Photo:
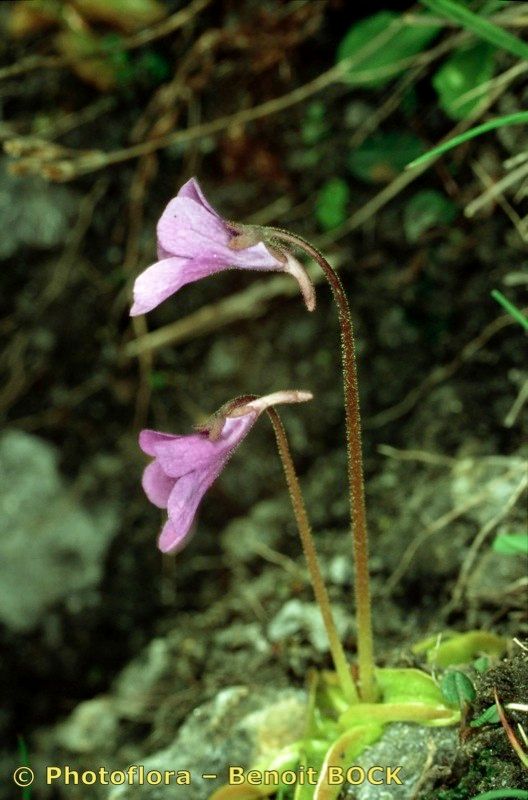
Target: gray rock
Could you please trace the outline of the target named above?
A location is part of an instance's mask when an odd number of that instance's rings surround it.
[[[197,709],[191,714],[170,746],[135,764],[142,767],[144,776],[152,770],[164,774],[167,770],[189,772],[191,784],[178,788],[173,777],[166,786],[148,786],[144,780],[140,795],[147,800],[167,800],[176,796],[177,791],[185,792],[185,800],[207,800],[218,786],[227,782],[227,766],[239,766],[245,770],[259,765],[268,770],[278,753],[303,737],[307,697],[298,690],[249,689],[245,687],[233,687],[220,692],[213,700]],[[432,775],[452,762],[458,742],[457,726],[436,728],[404,723],[395,723],[387,727],[381,739],[354,760],[352,778],[356,785],[344,782],[339,795],[340,800],[411,800],[427,789],[429,769]],[[111,786],[103,796],[111,800],[132,800],[137,796],[138,785]],[[373,767],[379,767],[370,776],[381,783],[369,783],[366,776]],[[204,779],[203,774],[218,775],[216,780]],[[282,762],[282,769],[290,769],[290,764]],[[281,771],[279,764],[273,766]]]
[[[355,764],[359,769],[354,771],[351,777],[358,784],[345,786],[340,796],[340,800],[352,799],[357,800],[409,800],[422,796],[427,787],[427,772],[433,765],[436,771],[440,765],[449,765],[454,758],[458,739],[458,727],[424,727],[419,725],[406,723],[394,723],[387,727],[381,739],[355,759]],[[368,770],[375,766],[383,768],[372,773],[373,779],[386,781],[396,774],[402,784],[394,780],[376,785],[366,780],[359,783],[363,773],[366,777]],[[392,769],[392,774],[386,771],[387,767]],[[397,766],[402,768],[396,773]]]
[[[6,170],[6,159],[0,165],[0,217],[3,222],[0,240],[0,259],[10,258],[22,245],[39,249],[47,249],[55,247],[63,242],[69,230],[72,213],[75,209],[74,194],[71,189],[61,186],[55,186],[38,177],[15,177]]]
[[[56,742],[62,747],[72,753],[86,754],[97,752],[112,752],[115,748],[119,726],[119,722],[113,698],[105,696],[99,696],[79,704],[68,718],[56,728],[54,736]]]
[[[514,491],[526,473],[526,458],[518,455],[498,456],[479,458],[465,458],[458,460],[453,470],[452,493],[455,504],[460,505],[467,503],[470,498],[479,496],[480,501],[466,511],[466,516],[481,525],[485,524],[504,508]]]
[[[56,467],[56,452],[53,447],[38,437],[13,430],[4,433],[0,439],[0,518],[2,522],[2,534],[0,538],[0,621],[15,631],[27,631],[37,625],[51,606],[61,601],[66,603],[70,611],[76,612],[94,600],[89,593],[100,582],[103,558],[116,528],[117,515],[113,509],[102,507],[96,516],[91,516],[81,508],[63,482]]]
[[[267,633],[269,638],[272,642],[278,642],[299,634],[306,638],[318,652],[327,652],[329,647],[327,634],[324,626],[320,609],[316,603],[303,602],[298,599],[294,599],[287,602],[269,624]],[[340,637],[344,638],[350,629],[351,621],[340,606],[333,605],[335,623]]]
[[[145,773],[156,770],[162,773],[168,770],[191,772],[191,785],[178,787],[173,781],[167,785],[150,786],[145,783],[141,788],[141,797],[145,800],[171,800],[179,794],[187,800],[207,800],[214,790],[227,781],[229,766],[269,763],[275,754],[301,737],[305,728],[306,698],[303,692],[292,689],[277,690],[270,688],[249,689],[245,687],[232,687],[222,691],[210,702],[196,709],[183,725],[173,743],[163,750],[153,754],[142,762]],[[111,800],[132,800],[138,796],[137,784],[110,787],[107,797]],[[203,774],[217,774],[217,779],[202,779]]]
[[[151,693],[156,684],[165,676],[169,675],[171,667],[171,654],[167,640],[163,638],[157,638],[152,640],[139,656],[129,663],[122,671],[117,678],[114,685],[115,693],[115,704],[121,715],[129,719],[142,718],[151,704]]]

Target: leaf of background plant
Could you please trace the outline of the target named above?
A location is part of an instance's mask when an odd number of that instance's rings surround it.
[[[447,667],[459,664],[469,664],[481,653],[499,657],[506,651],[506,639],[490,632],[475,630],[460,634],[449,632],[443,635],[445,639],[438,644],[436,642],[437,637],[432,637],[416,644],[412,647],[412,651],[416,653],[426,652],[428,663],[441,667]]]
[[[401,15],[392,11],[384,10],[357,22],[348,31],[338,46],[336,56],[338,62],[354,54],[386,30],[398,17],[403,24],[383,42],[383,46],[375,47],[350,68],[345,79],[350,86],[367,86],[373,88],[381,88],[407,69],[406,65],[398,66],[398,62],[420,53],[442,28],[436,25],[414,25],[405,23]],[[380,71],[380,76],[365,75],[367,71]]]
[[[169,77],[171,71],[169,63],[163,56],[153,50],[144,52],[140,55],[135,66],[137,71],[146,73],[158,84]]]
[[[330,230],[342,224],[346,219],[348,215],[347,208],[350,198],[350,190],[346,182],[340,178],[332,178],[326,182],[321,188],[318,193],[315,206],[315,215],[323,230]]]
[[[101,91],[107,91],[115,87],[118,81],[117,69],[110,59],[100,56],[101,48],[101,41],[99,37],[85,31],[64,30],[56,35],[55,40],[57,51],[71,59],[71,68],[82,80],[94,86]],[[93,53],[98,53],[100,57],[86,58]]]
[[[347,165],[351,173],[356,177],[368,183],[382,183],[390,181],[403,170],[409,161],[417,158],[423,151],[422,141],[413,133],[402,131],[394,131],[385,133],[378,133],[365,140],[362,145],[353,151],[348,158]]]
[[[21,38],[39,33],[59,24],[61,19],[62,9],[58,0],[35,0],[31,3],[27,3],[26,0],[20,0],[11,7],[7,21],[7,26],[9,34],[15,38]]]
[[[115,27],[126,33],[131,33],[137,30],[147,27],[165,17],[167,13],[167,8],[157,0],[69,0],[86,19],[106,23]]]
[[[342,788],[341,784],[333,785],[328,785],[327,779],[328,767],[333,766],[339,766],[346,768],[354,763],[354,758],[358,755],[369,745],[377,741],[383,733],[383,726],[374,724],[354,728],[344,733],[331,745],[326,755],[319,774],[319,779],[314,794],[314,800],[334,800],[340,793]]]
[[[480,727],[487,724],[496,724],[500,722],[500,717],[496,705],[494,704],[486,709],[476,718],[470,722],[470,727]]]
[[[473,684],[466,674],[460,671],[448,671],[442,678],[440,686],[443,698],[450,705],[456,708],[460,708],[476,698],[476,691]]]
[[[528,59],[528,45],[517,37],[491,22],[483,16],[469,10],[466,4],[459,3],[452,0],[421,0],[424,4],[434,12],[458,23],[468,30],[475,34],[480,38],[508,51],[522,59]]]
[[[411,169],[420,165],[430,159],[434,159],[440,155],[467,141],[479,136],[492,130],[510,125],[523,124],[528,123],[528,112],[525,111],[499,117],[477,126],[433,148],[406,165],[406,169]]]
[[[492,546],[493,551],[505,555],[515,555],[522,554],[528,557],[528,533],[524,533],[503,534],[498,535],[495,539]]]
[[[320,101],[314,101],[307,106],[301,126],[301,137],[304,144],[309,145],[314,145],[323,139],[329,130],[327,111],[325,104]]]
[[[490,664],[490,659],[486,656],[481,656],[474,661],[472,666],[477,672],[482,673],[486,672],[489,668]]]
[[[435,706],[444,702],[439,688],[431,676],[421,670],[413,668],[385,668],[376,670],[376,679],[383,695],[383,702],[390,703],[419,702]]]
[[[417,192],[407,203],[404,210],[403,222],[405,234],[408,242],[413,243],[417,241],[425,231],[436,226],[450,224],[456,216],[457,212],[456,205],[448,198],[437,190],[430,189]]]
[[[487,82],[493,77],[495,48],[486,42],[479,42],[473,46],[451,55],[434,75],[432,81],[439,98],[439,105],[451,119],[456,120],[465,119],[482,101],[486,95],[480,94],[465,101],[460,102],[462,97],[473,89]]]

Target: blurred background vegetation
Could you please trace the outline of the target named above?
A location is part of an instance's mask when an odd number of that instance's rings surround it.
[[[9,764],[21,733],[37,749],[38,733],[61,721],[82,700],[108,690],[117,673],[153,639],[168,647],[171,682],[119,730],[119,744],[163,739],[197,703],[252,673],[265,681],[302,683],[309,664],[329,665],[307,615],[311,599],[269,429],[261,423],[202,506],[195,541],[176,559],[162,559],[154,544],[161,519],[142,494],[137,432],[144,426],[184,433],[234,395],[295,387],[313,390],[315,402],[284,413],[348,650],[354,651],[338,331],[329,291],[318,281],[318,311],[308,316],[288,278],[231,272],[187,288],[144,319],[128,318],[132,280],[155,259],[155,224],[165,205],[187,178],[196,174],[214,206],[229,219],[291,228],[323,249],[345,282],[357,329],[379,654],[387,654],[445,626],[494,628],[510,636],[526,633],[524,564],[491,547],[495,536],[523,533],[527,380],[523,359],[524,329],[489,294],[496,289],[520,309],[526,306],[528,219],[528,138],[526,124],[504,124],[410,170],[405,166],[437,145],[486,121],[523,112],[528,103],[528,3],[488,0],[459,4],[446,0],[426,0],[421,4],[319,0],[14,0],[0,5],[0,134],[6,154],[1,158],[0,409],[4,430],[0,439],[0,592],[1,683],[7,688],[0,724]]]

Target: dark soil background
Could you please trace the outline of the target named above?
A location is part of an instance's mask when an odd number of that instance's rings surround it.
[[[524,126],[486,135],[446,155],[356,224],[356,215],[399,177],[395,171],[364,182],[349,170],[350,153],[374,131],[412,131],[428,149],[454,128],[430,87],[434,58],[412,80],[414,102],[409,109],[401,76],[382,89],[351,87],[341,79],[253,121],[226,122],[222,129],[101,166],[92,152],[108,154],[259,105],[305,85],[335,65],[337,44],[355,21],[388,6],[384,2],[350,4],[340,0],[162,2],[160,17],[133,29],[118,12],[103,21],[70,0],[61,4],[65,22],[46,22],[29,2],[1,3],[0,133],[8,152],[0,164],[2,223],[0,290],[0,412],[6,436],[23,431],[29,455],[40,441],[55,448],[61,491],[107,534],[97,553],[80,554],[66,533],[54,558],[55,588],[39,590],[39,526],[19,520],[20,534],[1,558],[20,550],[14,578],[22,598],[31,595],[35,621],[26,624],[17,596],[0,624],[2,705],[0,728],[6,768],[17,760],[18,736],[31,752],[50,752],[42,737],[84,700],[109,691],[118,673],[154,639],[168,641],[172,667],[144,715],[124,723],[120,741],[158,746],[193,708],[221,688],[250,680],[302,686],[309,666],[330,666],[303,619],[273,640],[270,625],[293,598],[304,608],[312,599],[270,429],[262,419],[206,498],[200,510],[195,539],[177,558],[162,557],[155,546],[161,516],[145,499],[139,482],[145,461],[136,443],[141,427],[186,433],[234,395],[297,387],[314,391],[314,402],[283,411],[333,599],[342,613],[346,649],[353,654],[351,540],[348,532],[340,356],[336,313],[326,284],[317,282],[317,312],[308,314],[286,279],[230,272],[185,288],[145,318],[132,322],[128,315],[133,278],[155,260],[155,226],[163,208],[185,180],[195,174],[213,205],[228,219],[281,225],[320,245],[341,274],[352,308],[357,335],[378,659],[382,663],[409,662],[412,642],[441,630],[483,627],[511,639],[527,636],[525,564],[490,550],[495,533],[519,531],[527,524],[521,495],[510,502],[525,470],[526,339],[521,328],[489,296],[498,288],[520,307],[526,306],[526,242],[507,209],[526,215],[526,196],[515,200],[515,188],[468,219],[463,208],[483,191],[475,163],[495,181],[504,175],[503,161],[528,150]],[[409,242],[403,217],[410,198],[423,188],[442,192],[457,209],[452,223],[434,225]],[[338,175],[351,189],[343,222],[323,229],[317,210],[322,185]],[[95,67],[70,44],[61,51],[56,37],[61,25],[104,37],[110,53]],[[525,108],[528,97],[524,76],[506,85],[478,120]],[[189,12],[177,28],[124,51],[115,45],[183,10]],[[465,575],[464,561],[478,532],[504,510]],[[163,343],[148,349],[147,332],[182,323]],[[1,481],[17,489],[6,448]],[[500,53],[496,73],[512,68],[515,57]],[[223,300],[241,297],[233,314]],[[32,506],[30,485],[21,504]],[[391,3],[392,10],[407,10],[408,3]],[[9,785],[1,797],[19,797]],[[269,279],[268,297],[257,296]],[[434,44],[453,35],[448,27]]]

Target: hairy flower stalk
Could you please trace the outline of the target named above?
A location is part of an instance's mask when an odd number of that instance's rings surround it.
[[[266,410],[274,429],[279,454],[283,467],[294,513],[315,596],[321,611],[334,664],[344,696],[351,703],[358,703],[358,695],[335,624],[327,591],[321,574],[311,528],[306,511],[303,497],[291,454],[287,437],[281,418],[275,408],[271,407]]]
[[[330,285],[338,310],[341,337],[345,403],[348,476],[350,492],[350,504],[355,563],[355,596],[357,621],[359,686],[362,701],[373,702],[377,699],[374,665],[369,571],[368,564],[368,540],[365,505],[360,411],[353,327],[349,304],[339,276],[320,252],[301,237],[288,231],[276,228],[267,228],[273,243],[286,242],[303,250],[318,263]]]

